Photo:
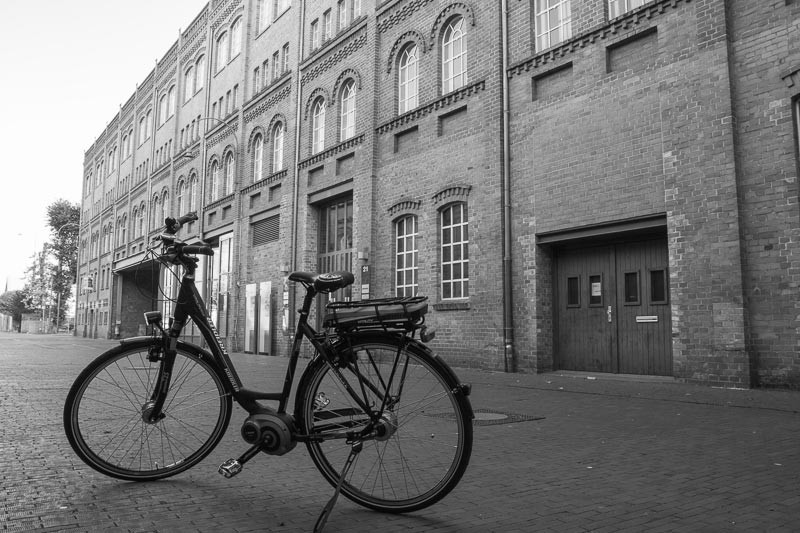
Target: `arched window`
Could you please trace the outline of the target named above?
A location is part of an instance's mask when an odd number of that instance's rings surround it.
[[[125,245],[127,242],[127,214],[124,214],[119,228],[120,240],[118,244],[121,246]]]
[[[186,183],[182,178],[177,185],[176,192],[176,210],[177,208],[176,216],[183,216],[186,212],[185,200],[186,190]]]
[[[442,94],[448,93],[464,86],[467,81],[467,53],[466,32],[464,20],[461,16],[452,20],[445,29],[442,40]]]
[[[273,131],[272,173],[283,170],[283,158],[284,136],[284,128],[283,124],[279,122],[274,126]]]
[[[219,187],[220,183],[219,170],[219,165],[217,161],[213,161],[211,168],[210,199],[212,202],[218,199],[219,195]]]
[[[152,110],[148,110],[146,114],[146,121],[145,119],[146,127],[146,137],[144,138],[149,138],[151,135],[153,125],[152,116]]]
[[[195,78],[195,92],[201,90],[204,86],[205,77],[206,73],[205,56],[200,56],[196,63],[195,69],[196,73]]]
[[[231,27],[231,49],[230,58],[234,57],[241,52],[242,40],[242,17],[239,17],[233,24]]]
[[[139,144],[141,144],[145,141],[147,137],[146,117],[144,116],[140,118],[138,132],[138,138]]]
[[[188,102],[194,94],[195,86],[195,81],[194,77],[195,73],[194,69],[191,65],[185,72],[184,77],[184,102]]]
[[[175,112],[176,100],[176,88],[174,85],[169,88],[167,95],[168,95],[168,117],[173,116]]]
[[[217,72],[221,71],[226,65],[229,59],[229,36],[227,32],[221,34],[217,40],[216,47],[216,56],[217,60],[216,69]]]
[[[159,100],[158,116],[159,122],[159,126],[166,122],[168,114],[168,97],[166,93],[163,93]]]
[[[258,134],[254,139],[253,144],[253,182],[256,182],[262,179],[263,175],[263,156],[264,140],[262,135]]]
[[[356,98],[355,82],[351,80],[346,83],[342,89],[340,103],[340,140],[343,141],[354,136],[355,132],[355,121],[356,115],[355,102]]]
[[[164,223],[165,219],[171,215],[170,211],[169,196],[168,191],[165,189],[162,193],[161,202],[162,210],[160,220],[157,221],[156,227],[159,227],[165,224]],[[180,214],[176,216],[181,216]]]
[[[404,50],[400,58],[398,73],[398,90],[399,114],[405,113],[417,107],[418,103],[418,49],[416,45],[410,45]]]
[[[159,217],[161,213],[161,207],[160,200],[158,194],[154,194],[151,204],[151,220],[150,218],[151,226],[151,231],[156,228],[159,224]]]
[[[138,212],[138,208],[134,207],[132,214],[133,227],[132,228],[132,238],[135,239],[137,238],[137,226]]]
[[[145,222],[146,206],[144,202],[140,206],[139,210],[138,225],[138,236],[143,238],[145,231]]]
[[[198,180],[196,174],[191,174],[189,182],[189,211],[196,211],[197,209]]]
[[[235,164],[234,157],[232,153],[228,153],[225,163],[225,181],[224,192],[226,196],[233,193],[234,186],[235,172]]]
[[[312,111],[312,155],[320,152],[324,149],[325,139],[325,103],[323,98],[318,98],[314,104]]]

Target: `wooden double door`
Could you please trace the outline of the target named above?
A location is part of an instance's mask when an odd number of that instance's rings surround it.
[[[668,251],[665,238],[652,239],[587,247],[560,249],[556,257],[556,284],[555,369],[616,373],[672,376],[671,319],[669,300]]]

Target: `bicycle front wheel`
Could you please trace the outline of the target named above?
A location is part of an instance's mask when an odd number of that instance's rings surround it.
[[[145,481],[169,477],[194,466],[212,450],[223,436],[230,419],[232,403],[221,378],[212,366],[192,350],[179,347],[172,373],[170,389],[163,408],[164,417],[154,423],[148,422],[147,411],[161,362],[149,360],[148,353],[152,341],[122,344],[101,355],[79,375],[68,394],[64,409],[65,432],[74,451],[84,462],[99,472],[119,479]]]
[[[295,412],[300,431],[309,436],[307,446],[313,461],[327,480],[335,487],[352,448],[353,436],[365,430],[372,435],[361,440],[363,447],[356,457],[342,484],[341,493],[358,504],[384,512],[409,512],[429,506],[441,499],[455,487],[468,465],[472,446],[472,423],[469,402],[442,361],[432,357],[424,347],[415,343],[403,345],[396,337],[376,335],[355,340],[338,351],[339,363],[332,367],[323,357],[317,357],[306,370],[299,386]]]

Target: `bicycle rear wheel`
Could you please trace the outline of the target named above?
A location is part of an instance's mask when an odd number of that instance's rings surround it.
[[[402,348],[398,336],[374,335],[355,340],[337,354],[348,364],[338,372],[332,369],[323,357],[317,357],[306,370],[299,386],[295,414],[300,432],[310,436],[307,446],[313,461],[327,480],[335,487],[352,448],[344,434],[353,434],[366,428],[370,422],[369,414],[342,383],[347,383],[369,410],[381,416],[374,436],[366,439],[342,485],[341,493],[358,504],[384,512],[408,512],[429,506],[441,499],[455,487],[468,465],[472,446],[472,423],[470,402],[459,389],[452,372],[420,345],[412,343]],[[381,412],[385,397],[388,401]]]
[[[152,340],[123,344],[101,355],[78,376],[67,397],[63,416],[65,431],[72,448],[84,462],[99,472],[119,479],[143,481],[165,478],[186,470],[201,461],[216,445],[224,434],[230,419],[232,404],[222,379],[211,365],[191,350],[179,346],[172,374],[170,389],[163,409],[164,417],[155,423],[147,423],[145,414],[158,374],[160,361],[149,361],[148,353]]]

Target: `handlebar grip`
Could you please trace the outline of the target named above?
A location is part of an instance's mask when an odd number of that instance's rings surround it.
[[[205,245],[187,245],[182,247],[181,251],[185,254],[213,255],[213,250],[211,246]]]

